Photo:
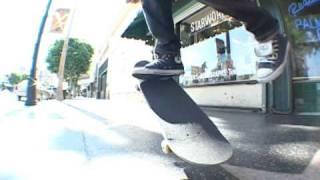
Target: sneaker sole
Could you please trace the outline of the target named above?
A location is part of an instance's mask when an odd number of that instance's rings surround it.
[[[279,77],[283,72],[284,68],[287,64],[288,63],[288,59],[289,51],[291,46],[289,42],[287,44],[286,51],[284,59],[284,61],[271,75],[264,78],[260,78],[256,80],[260,83],[267,83],[272,81]]]
[[[135,69],[132,74],[134,74],[139,75],[137,74],[146,75],[150,75],[167,76],[174,76],[184,74],[184,70],[165,70],[149,69],[144,68],[142,69]]]

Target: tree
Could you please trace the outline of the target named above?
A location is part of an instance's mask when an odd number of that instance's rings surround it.
[[[64,78],[69,82],[72,87],[76,87],[78,81],[81,74],[86,74],[89,69],[91,61],[91,58],[94,52],[94,51],[91,45],[74,38],[70,38],[69,41],[68,48],[65,65]],[[46,60],[48,64],[48,69],[53,73],[58,73],[59,69],[59,64],[64,40],[57,40],[54,44],[50,49]]]
[[[22,81],[27,79],[28,77],[28,75],[24,74],[12,73],[8,75],[7,76],[8,81],[11,85],[15,85],[21,82]]]

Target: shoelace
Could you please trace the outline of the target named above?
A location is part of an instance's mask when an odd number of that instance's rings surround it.
[[[170,69],[174,68],[174,65],[173,64],[169,64],[166,62],[168,59],[175,58],[171,56],[174,56],[169,54],[164,54],[160,56],[159,54],[155,53],[154,54],[155,61],[152,62],[152,66],[154,67],[158,67],[162,69]]]
[[[159,65],[164,64],[165,60],[161,59],[158,59],[152,63],[155,65]]]
[[[279,53],[279,45],[278,40],[272,40],[272,46],[273,50],[272,54],[271,54],[265,58],[269,59],[267,60],[271,60],[273,61],[278,59]]]
[[[162,59],[167,60],[171,58],[174,58],[174,55],[166,54],[164,54],[160,56],[159,54],[155,53],[154,55],[155,59],[159,59],[158,60]]]
[[[155,61],[152,63],[154,67],[157,67],[163,69],[172,69],[173,67],[164,63],[165,61],[161,59],[157,59],[159,60]]]

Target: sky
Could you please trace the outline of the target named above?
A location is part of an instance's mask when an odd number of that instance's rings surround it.
[[[0,46],[1,51],[0,70],[0,76],[12,72],[23,72],[29,74],[32,62],[32,57],[36,40],[40,25],[41,20],[44,14],[48,0],[9,0],[9,1],[0,1],[0,19],[1,23],[0,36]],[[38,68],[42,69],[46,68],[45,60],[48,50],[55,40],[63,38],[63,36],[55,34],[49,32],[49,27],[51,23],[52,12],[57,8],[66,8],[74,7],[76,9],[73,22],[71,29],[71,37],[75,37],[85,41],[91,44],[95,47],[101,46],[106,40],[108,34],[112,26],[115,22],[117,16],[125,4],[125,0],[117,0],[113,1],[109,0],[53,0],[49,17],[48,17],[45,30],[42,38],[38,61]]]

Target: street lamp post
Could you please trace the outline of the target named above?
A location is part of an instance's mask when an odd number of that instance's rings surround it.
[[[37,79],[36,75],[37,63],[38,54],[41,41],[41,39],[45,26],[46,22],[49,12],[52,2],[52,0],[49,0],[47,4],[47,5],[44,16],[43,17],[40,26],[36,43],[34,48],[33,59],[32,65],[28,82],[27,95],[27,99],[25,103],[26,106],[32,106],[36,105],[37,94],[36,91],[37,91],[36,84]]]

